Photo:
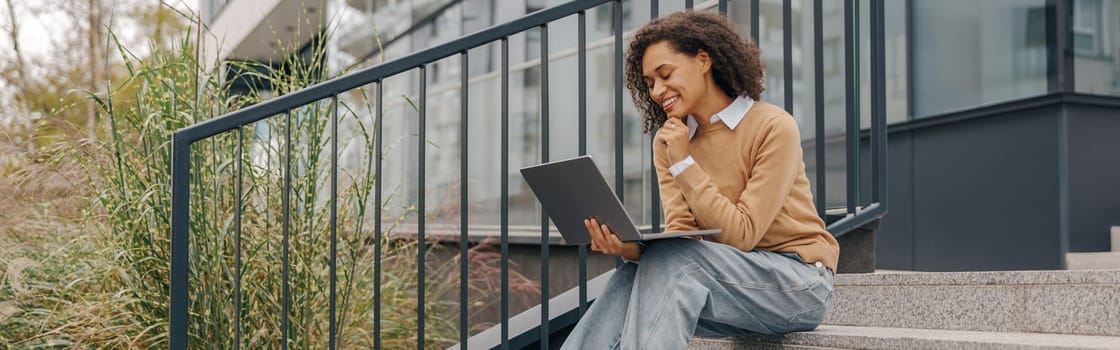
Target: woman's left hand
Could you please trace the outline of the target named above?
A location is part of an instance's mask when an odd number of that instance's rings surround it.
[[[600,252],[604,254],[619,256],[627,260],[634,261],[639,260],[642,252],[640,245],[636,242],[622,242],[609,228],[606,224],[602,224],[592,217],[584,221],[585,225],[592,240],[591,247],[593,251]]]
[[[670,164],[674,164],[688,157],[689,155],[689,136],[690,130],[686,124],[679,118],[668,118],[657,133],[655,137],[657,146],[662,146],[667,148],[667,155],[670,161]]]

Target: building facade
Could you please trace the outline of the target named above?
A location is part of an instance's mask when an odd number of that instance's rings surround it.
[[[890,146],[890,211],[876,235],[879,268],[915,270],[1061,269],[1065,252],[1108,250],[1108,227],[1120,224],[1120,46],[1120,0],[901,0],[886,2],[886,91]],[[285,55],[322,42],[332,76],[400,57],[562,2],[548,0],[201,0],[201,11],[213,34],[204,49],[214,61],[282,62]],[[843,206],[850,191],[869,199],[870,188],[848,188],[845,183],[845,40],[858,40],[860,123],[864,130],[870,123],[869,43],[866,39],[844,38],[844,1],[823,1],[823,62],[814,62],[813,1],[791,0],[792,54],[785,68],[783,0],[760,0],[757,38],[767,67],[765,101],[783,106],[787,84],[792,86],[793,104],[786,107],[800,123],[809,177],[815,177],[815,147],[826,147],[826,188],[813,190],[832,207]],[[428,224],[455,226],[461,177],[468,177],[473,235],[496,233],[500,210],[500,44],[494,43],[468,52],[467,144],[460,143],[463,64],[456,55],[426,68],[428,153],[426,158]],[[624,100],[623,159],[614,159],[614,67],[611,7],[607,4],[587,13],[587,149],[610,182],[622,175],[624,202],[639,225],[651,225],[650,137],[641,133],[641,119],[627,96]],[[510,223],[532,237],[540,222],[539,207],[516,169],[541,162],[541,31],[532,31],[509,38]],[[416,142],[419,75],[414,71],[382,82],[385,139],[384,185],[397,193],[388,209],[404,215],[417,196]],[[574,16],[551,25],[547,34],[549,62],[549,159],[578,156],[576,22]],[[826,140],[814,140],[814,66],[823,65]],[[649,20],[651,2],[623,1],[623,30],[629,32]],[[727,14],[744,35],[751,35],[750,0],[731,0]],[[341,156],[344,161],[361,156],[360,144],[344,143]],[[659,1],[661,15],[685,9],[682,1]],[[344,123],[344,130],[358,134],[357,123],[374,118],[371,112]],[[868,37],[867,3],[859,4],[862,38]],[[468,174],[461,174],[459,152],[465,145],[470,151]],[[696,2],[696,10],[715,11],[716,1]],[[615,162],[623,162],[623,174],[614,174]],[[793,80],[784,80],[785,69],[792,69]]]

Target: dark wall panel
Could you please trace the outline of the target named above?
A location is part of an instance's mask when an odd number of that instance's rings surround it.
[[[876,266],[881,269],[889,269],[910,270],[914,269],[914,235],[911,225],[913,221],[913,185],[912,138],[910,132],[901,132],[888,135],[888,186],[887,190],[888,202],[888,213],[882,220],[880,228],[875,234],[876,256]],[[869,142],[865,137],[861,144],[861,206],[866,206],[872,202],[873,159],[870,151]]]
[[[1115,108],[1075,105],[1067,105],[1069,133],[1070,246],[1070,252],[1109,251],[1109,227],[1120,226],[1120,115]]]
[[[974,119],[913,131],[913,222],[916,269],[935,271],[966,270],[1014,270],[1059,268],[1061,263],[1058,242],[1058,191],[1057,106],[1005,115]]]

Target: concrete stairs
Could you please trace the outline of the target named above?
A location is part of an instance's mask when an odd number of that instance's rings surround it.
[[[1076,252],[1066,253],[1066,269],[1071,270],[1088,270],[1111,269],[1120,269],[1120,226],[1111,227],[1111,251],[1107,252]]]
[[[694,339],[689,349],[1008,349],[1120,349],[1120,270],[1100,271],[1042,271],[837,274],[834,302],[824,324],[815,331],[776,336],[756,336],[734,339]]]

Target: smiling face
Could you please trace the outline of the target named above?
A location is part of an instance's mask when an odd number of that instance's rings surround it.
[[[683,118],[691,114],[701,102],[709,87],[711,61],[707,54],[702,51],[693,56],[676,52],[666,40],[650,45],[645,51],[642,61],[643,77],[649,90],[650,97],[659,104],[669,118]]]

